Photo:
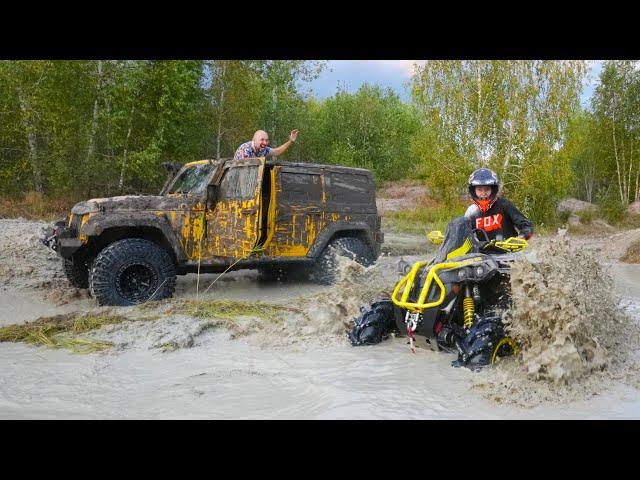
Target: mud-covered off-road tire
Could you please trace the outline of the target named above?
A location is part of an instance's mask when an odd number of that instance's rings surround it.
[[[87,289],[89,286],[89,267],[85,262],[75,258],[63,259],[63,270],[71,286],[76,288]]]
[[[280,283],[304,282],[307,278],[307,272],[303,266],[295,265],[287,265],[285,266],[266,266],[258,267],[258,281],[265,284]]]
[[[396,331],[396,324],[394,312],[394,304],[389,300],[384,300],[372,304],[367,308],[362,309],[361,313],[354,321],[354,326],[348,334],[348,338],[352,346],[371,345],[379,343],[388,337],[392,331]]]
[[[175,290],[176,280],[176,272],[174,263],[168,252],[160,246],[148,240],[133,238],[116,241],[104,248],[96,258],[90,270],[90,283],[91,293],[100,305],[108,305],[125,306],[138,304],[151,300],[158,300],[172,296]]]
[[[353,260],[366,267],[372,265],[376,259],[375,253],[365,241],[355,237],[341,237],[332,240],[325,248],[313,266],[311,273],[311,278],[315,281],[321,284],[328,285],[335,282],[337,274],[337,265],[336,256],[344,256]]]
[[[498,342],[494,347],[490,359],[490,363],[493,364],[497,363],[501,358],[520,355],[520,348],[515,340],[510,337],[506,336],[501,338]]]
[[[289,269],[281,267],[271,266],[265,266],[263,267],[258,267],[258,281],[264,283],[269,283],[282,282],[288,280],[289,274]]]

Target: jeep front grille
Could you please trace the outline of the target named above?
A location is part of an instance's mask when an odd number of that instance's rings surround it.
[[[77,236],[80,228],[82,217],[82,215],[77,215],[71,214],[71,219],[70,228],[73,234],[73,236]]]

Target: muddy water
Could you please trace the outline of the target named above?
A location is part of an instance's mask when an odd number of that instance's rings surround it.
[[[355,316],[360,302],[397,279],[394,265],[399,257],[384,257],[378,270],[361,273],[355,281],[341,284],[339,288],[323,287],[308,283],[260,284],[253,272],[235,272],[220,279],[203,297],[208,298],[252,299],[301,306],[319,322],[299,328],[299,319],[286,319],[288,328],[280,332],[276,329],[234,338],[224,329],[203,330],[195,319],[168,315],[154,322],[135,322],[106,328],[95,335],[117,344],[113,350],[97,354],[83,355],[20,344],[0,343],[0,418],[304,418],[313,419],[344,418],[363,419],[555,418],[640,418],[640,392],[627,375],[576,399],[559,402],[540,402],[531,408],[488,397],[482,386],[487,375],[450,367],[453,355],[421,349],[410,355],[404,339],[394,338],[375,346],[352,348],[341,333],[343,320]],[[61,312],[92,308],[92,300],[80,297],[65,300],[57,305],[39,290],[7,288],[0,292],[0,319],[6,324]],[[611,263],[615,289],[620,296],[620,306],[635,322],[640,322],[640,266]],[[179,277],[177,297],[195,297],[195,276]],[[156,346],[172,338],[185,347],[165,352]],[[217,275],[200,277],[200,292],[207,288]],[[420,257],[404,256],[409,263]]]
[[[640,264],[632,264],[616,263],[613,268],[615,272],[614,279],[616,291],[620,292],[620,295],[631,298],[640,298]]]
[[[481,418],[640,418],[640,400],[637,390],[623,385],[587,401],[525,409],[490,402],[469,388],[474,379],[474,373],[449,367],[450,355],[421,350],[410,356],[403,341],[397,339],[369,348],[352,348],[344,345],[307,349],[261,349],[240,341],[229,341],[228,336],[217,332],[199,346],[163,354],[147,350],[132,350],[117,354],[78,356],[61,351],[42,350],[22,345],[4,345],[0,351],[3,372],[0,382],[0,418],[247,418],[256,419],[277,418],[434,419]]]

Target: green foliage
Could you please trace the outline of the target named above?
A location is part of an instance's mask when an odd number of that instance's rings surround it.
[[[563,210],[563,211],[557,213],[557,219],[561,224],[565,224],[568,222],[570,215],[571,217],[571,212],[567,210]]]
[[[569,160],[559,155],[558,150],[564,139],[569,119],[578,106],[578,100],[585,69],[583,61],[429,61],[418,68],[413,80],[413,99],[420,113],[423,126],[422,134],[414,141],[413,150],[421,165],[421,171],[431,188],[447,199],[458,196],[467,177],[474,169],[484,166],[494,169],[504,181],[506,193],[536,224],[554,216],[554,203],[566,193],[573,183]]]
[[[594,216],[594,212],[590,209],[586,209],[578,214],[581,223],[586,224],[591,224],[593,220]]]
[[[619,223],[624,220],[626,205],[640,197],[640,157],[638,153],[640,146],[640,75],[637,68],[639,62],[627,61],[607,61],[604,65],[600,75],[599,83],[592,98],[591,112],[580,112],[572,118],[568,128],[566,141],[561,152],[570,160],[575,179],[573,191],[576,197],[591,202],[596,201],[600,207],[601,214],[611,223]]]
[[[45,211],[48,197],[69,201],[127,193],[156,193],[165,179],[160,163],[232,156],[239,144],[250,139],[256,129],[267,129],[274,147],[283,143],[292,129],[300,129],[298,140],[283,156],[284,160],[339,164],[372,169],[378,180],[422,179],[439,202],[454,206],[466,192],[466,180],[471,170],[485,165],[497,171],[504,183],[504,194],[540,227],[558,222],[555,212],[557,201],[568,195],[599,204],[608,220],[620,219],[626,205],[640,196],[640,71],[633,61],[610,61],[605,63],[590,111],[581,111],[578,104],[585,61],[429,61],[418,67],[412,81],[412,103],[405,103],[391,90],[364,84],[354,95],[342,90],[322,101],[305,94],[305,85],[319,75],[326,62],[291,60],[193,60],[183,61],[109,60],[45,61],[0,61],[0,196],[4,198],[0,213],[19,207],[29,216]],[[442,221],[425,213],[392,215],[396,225]],[[26,191],[39,193],[38,202],[23,200]]]
[[[407,233],[425,234],[433,230],[445,231],[447,226],[451,219],[463,215],[467,206],[457,201],[453,207],[445,204],[411,210],[405,210],[386,213],[384,219],[385,225],[385,230]]]
[[[538,151],[531,149],[532,157],[524,160],[519,175],[504,175],[505,195],[517,205],[520,210],[536,224],[548,222],[555,216],[555,211],[558,201],[565,197],[573,183],[572,173],[569,159],[558,152],[546,149],[541,145]]]
[[[305,135],[313,137],[314,153],[309,157],[314,161],[372,169],[379,180],[394,180],[410,176],[413,172],[414,163],[410,149],[410,139],[419,131],[417,117],[412,107],[403,103],[396,94],[389,89],[383,91],[380,87],[365,84],[354,94],[341,91],[318,106],[312,104],[311,109],[315,115]]]
[[[620,222],[625,216],[627,204],[621,202],[617,191],[613,188],[608,188],[598,199],[597,204],[601,215],[608,223],[613,224]]]
[[[587,144],[593,153],[592,158],[600,166],[601,184],[602,188],[614,185],[621,205],[625,206],[640,197],[640,157],[638,153],[640,146],[640,74],[637,61],[609,61],[604,64],[600,77],[600,82],[595,91],[592,101],[592,121],[591,134],[587,140]]]
[[[580,110],[569,120],[565,141],[560,151],[560,156],[570,161],[573,177],[572,196],[585,201],[594,202],[597,193],[607,182],[607,168],[605,158],[601,153],[599,143],[595,140],[599,137],[593,115],[589,112]]]
[[[126,193],[156,193],[164,181],[164,173],[159,166],[164,161],[188,162],[197,159],[232,155],[239,143],[248,139],[256,129],[263,128],[265,92],[276,89],[281,101],[275,110],[284,130],[284,118],[289,118],[294,129],[296,118],[305,115],[304,103],[297,91],[298,82],[311,80],[323,66],[323,62],[293,61],[262,62],[242,61],[0,61],[0,195],[16,197],[25,191],[33,190],[53,196],[65,196],[77,199]]]

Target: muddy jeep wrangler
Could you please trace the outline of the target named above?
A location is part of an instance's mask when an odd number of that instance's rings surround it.
[[[258,269],[263,277],[276,277],[301,270],[320,283],[331,283],[335,278],[335,255],[345,255],[368,267],[377,259],[383,239],[376,207],[373,175],[368,170],[320,164],[294,163],[257,158],[241,160],[202,160],[183,165],[167,164],[169,175],[159,196],[123,196],[90,200],[76,204],[67,218],[56,223],[43,241],[62,256],[65,274],[73,287],[89,289],[100,305],[131,305],[173,296],[177,276],[196,272],[213,273],[239,269]]]

